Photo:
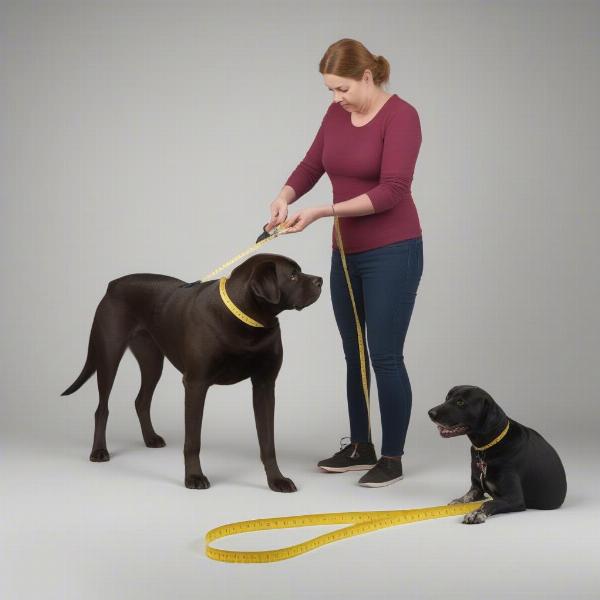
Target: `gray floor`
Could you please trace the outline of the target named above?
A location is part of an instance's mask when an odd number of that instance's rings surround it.
[[[458,516],[379,531],[330,545],[291,560],[263,565],[233,565],[212,561],[204,555],[203,536],[208,529],[230,522],[261,517],[326,512],[412,508],[442,504],[467,490],[466,439],[450,441],[449,454],[430,456],[426,447],[436,445],[432,438],[405,460],[405,480],[383,489],[365,489],[356,485],[357,474],[326,475],[312,465],[327,450],[322,441],[300,445],[295,438],[279,442],[279,461],[283,471],[295,480],[300,492],[288,496],[271,492],[266,485],[251,427],[226,442],[222,433],[209,435],[202,454],[204,469],[213,486],[207,491],[189,491],[182,485],[182,432],[163,430],[168,446],[161,449],[145,449],[132,419],[109,434],[110,463],[89,463],[89,438],[76,424],[89,407],[73,404],[73,412],[52,431],[34,430],[25,423],[2,436],[2,480],[0,597],[10,599],[43,597],[48,599],[269,598],[592,598],[600,597],[598,569],[598,494],[596,452],[592,446],[560,446],[570,488],[565,505],[559,511],[533,511],[495,516],[482,525],[464,526]],[[331,528],[317,528],[252,534],[215,541],[217,547],[232,549],[263,549],[295,543]]]

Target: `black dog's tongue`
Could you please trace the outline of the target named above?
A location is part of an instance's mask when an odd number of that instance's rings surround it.
[[[452,437],[464,434],[467,430],[467,428],[463,426],[459,425],[452,427],[447,427],[437,424],[439,432],[442,437]]]

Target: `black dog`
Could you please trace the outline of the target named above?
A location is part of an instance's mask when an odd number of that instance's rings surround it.
[[[559,508],[565,499],[567,487],[566,476],[561,460],[552,446],[537,432],[507,417],[489,394],[479,387],[465,385],[453,387],[449,392],[444,403],[428,411],[429,416],[438,427],[442,437],[451,437],[466,434],[472,442],[471,453],[471,487],[465,495],[450,502],[450,504],[472,502],[483,500],[487,492],[492,498],[478,509],[465,515],[463,522],[468,524],[481,523],[493,514],[524,510],[528,508],[547,510]]]
[[[95,415],[95,431],[90,460],[97,462],[110,460],[105,438],[109,396],[120,361],[128,346],[139,363],[142,377],[141,388],[135,402],[144,440],[148,447],[162,447],[166,442],[154,431],[150,416],[152,396],[161,375],[165,356],[182,373],[185,392],[185,486],[201,490],[210,486],[201,468],[199,455],[203,412],[207,390],[212,384],[229,385],[250,378],[253,386],[253,405],[261,456],[270,489],[282,492],[296,492],[295,483],[282,475],[276,461],[274,442],[274,398],[275,381],[281,366],[283,354],[280,327],[276,314],[288,309],[300,310],[316,301],[321,294],[322,278],[302,273],[298,264],[289,258],[272,254],[258,254],[238,266],[226,281],[213,280],[189,286],[179,279],[158,274],[132,274],[111,281],[96,310],[89,341],[87,360],[79,377],[62,395],[72,394],[97,371],[99,402]],[[224,294],[221,285],[226,283]]]

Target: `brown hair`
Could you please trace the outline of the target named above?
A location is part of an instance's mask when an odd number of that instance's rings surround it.
[[[370,69],[373,75],[374,84],[379,86],[388,82],[390,73],[390,66],[388,61],[382,56],[373,55],[362,43],[354,39],[344,38],[330,45],[323,56],[319,64],[319,73],[324,74],[330,74],[360,81],[366,69]]]

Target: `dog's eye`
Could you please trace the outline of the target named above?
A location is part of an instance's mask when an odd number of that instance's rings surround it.
[[[293,273],[290,275],[290,279],[293,281],[295,281],[299,278],[298,277],[297,273]]]
[[[464,404],[464,400],[460,399],[458,399],[456,403],[457,406],[463,406]]]

